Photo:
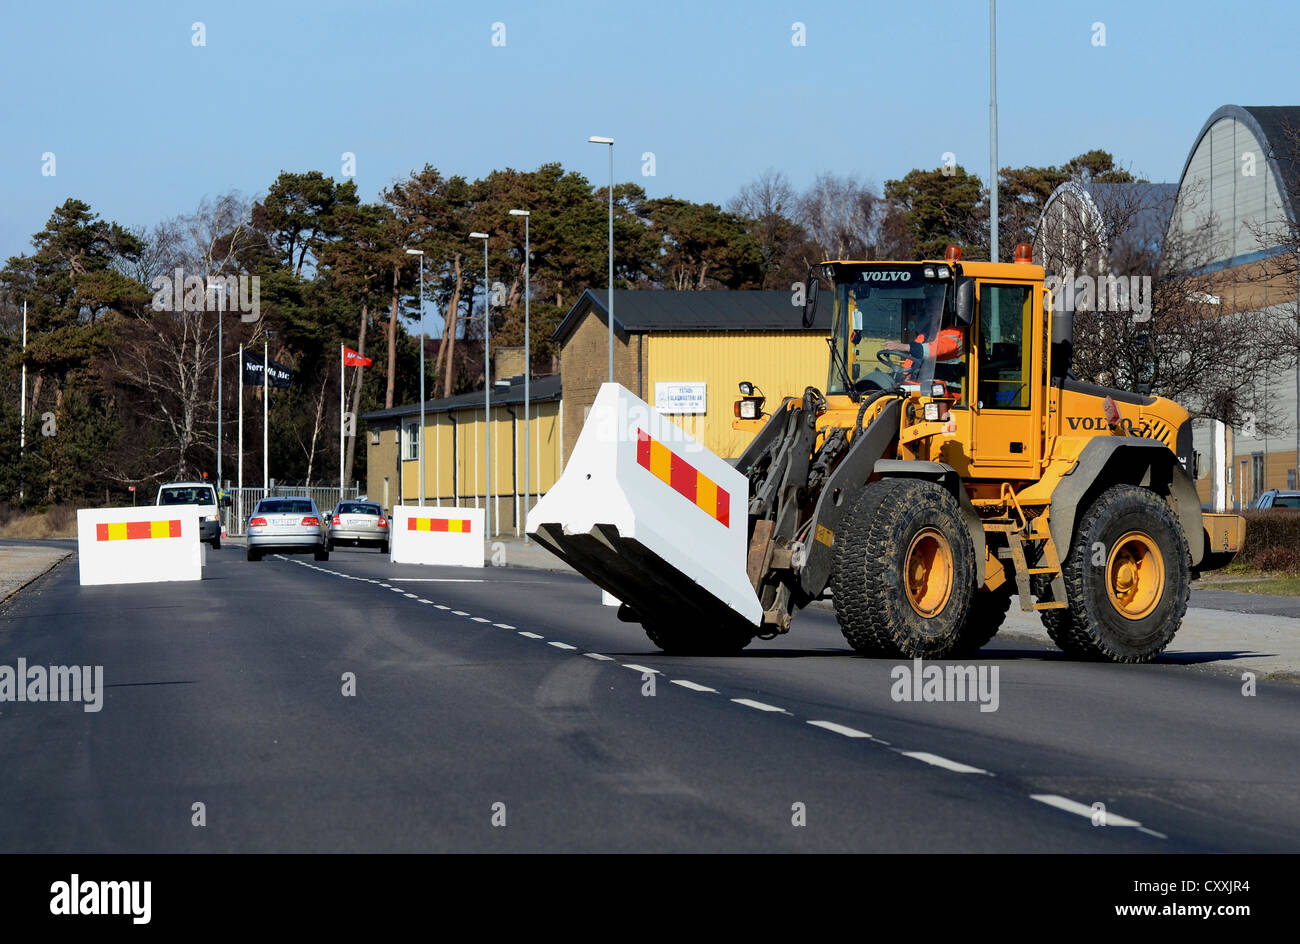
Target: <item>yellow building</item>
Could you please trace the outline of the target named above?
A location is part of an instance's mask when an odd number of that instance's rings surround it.
[[[789,291],[614,291],[614,378],[722,457],[738,457],[752,436],[731,429],[740,381],[753,382],[767,398],[766,411],[778,406],[784,397],[800,397],[808,384],[824,389],[829,371],[828,337],[831,304],[820,304],[817,319],[811,329],[803,328],[801,314]],[[568,457],[599,387],[608,377],[608,315],[606,290],[586,290],[558,327],[552,338],[561,345],[563,455]]]
[[[521,524],[525,479],[524,387],[521,376],[494,385],[491,397],[491,424],[486,423],[483,390],[425,402],[425,504],[482,507],[490,495],[494,533],[516,533],[516,523]],[[389,509],[398,504],[417,505],[420,493],[418,450],[419,408],[418,402],[363,414],[367,427],[367,496]],[[529,381],[528,488],[532,504],[555,482],[561,466],[560,378],[552,374]],[[491,478],[488,482],[487,435],[492,437]]]

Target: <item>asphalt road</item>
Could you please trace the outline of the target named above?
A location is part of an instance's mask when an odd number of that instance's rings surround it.
[[[0,851],[895,851],[1245,852],[1300,850],[1300,686],[1265,681],[1247,698],[1237,674],[1174,663],[1126,666],[1075,663],[1033,644],[996,640],[972,664],[998,669],[998,710],[982,712],[979,703],[895,701],[892,661],[853,656],[827,611],[807,611],[787,638],[755,643],[739,657],[686,659],[663,656],[635,626],[619,623],[588,582],[570,574],[492,568],[476,571],[393,565],[374,551],[340,551],[319,565],[308,556],[249,563],[235,544],[209,555],[203,582],[80,588],[74,557],[0,609],[0,665],[103,665],[103,710],[68,704],[0,702]],[[1096,803],[1104,804],[1108,824],[1092,825]],[[355,695],[344,695],[346,673],[355,676]],[[192,824],[201,802],[206,825]]]

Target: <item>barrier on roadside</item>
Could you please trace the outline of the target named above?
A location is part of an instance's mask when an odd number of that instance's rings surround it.
[[[199,506],[185,505],[77,510],[79,579],[81,586],[201,580],[205,547],[200,543]]]
[[[395,563],[484,567],[484,509],[426,506],[413,506],[395,506],[390,517],[390,560]]]

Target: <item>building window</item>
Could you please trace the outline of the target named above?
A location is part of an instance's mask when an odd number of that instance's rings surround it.
[[[1297,472],[1294,468],[1287,471],[1287,490],[1295,490],[1297,486]]]
[[[409,422],[403,425],[402,450],[404,460],[416,460],[418,457],[418,432],[419,434],[418,422]]]
[[[1252,502],[1257,499],[1264,490],[1265,486],[1265,468],[1264,455],[1261,453],[1254,453],[1251,457],[1252,485],[1251,500]]]
[[[373,445],[380,445],[380,432],[377,428],[370,431],[370,443]]]

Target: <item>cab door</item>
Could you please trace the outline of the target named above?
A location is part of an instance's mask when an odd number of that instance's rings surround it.
[[[969,402],[972,420],[971,475],[980,478],[1034,478],[1041,448],[1040,426],[1042,386],[1034,373],[1035,345],[1041,343],[1034,326],[1034,283],[982,280],[976,284],[977,300]]]

